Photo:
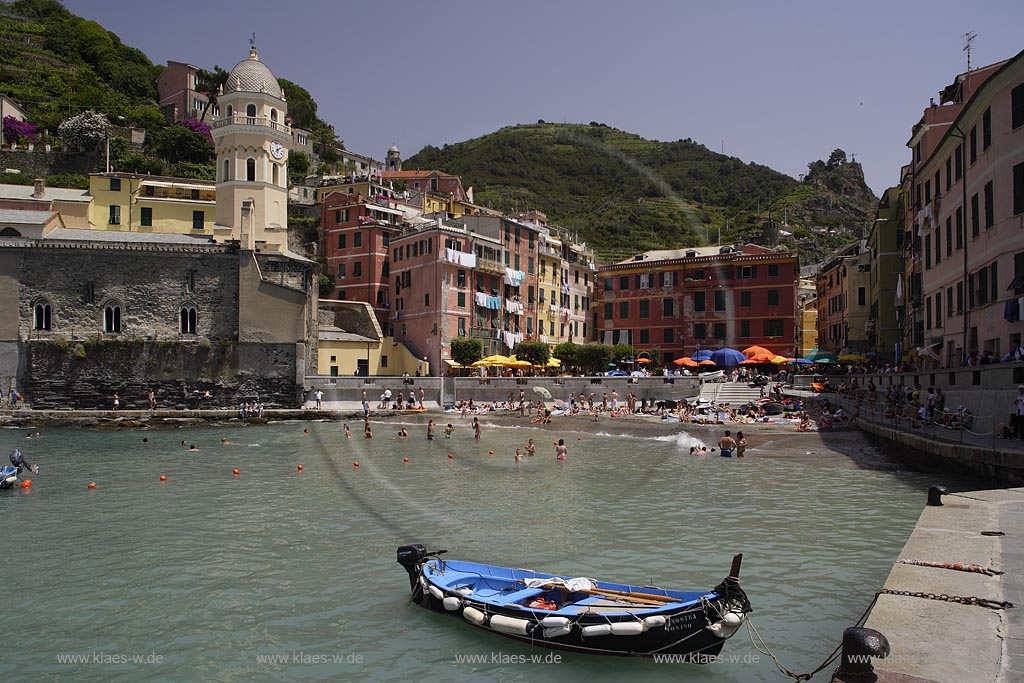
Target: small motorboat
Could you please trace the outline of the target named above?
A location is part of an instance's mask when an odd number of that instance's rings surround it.
[[[741,627],[752,607],[738,580],[742,555],[735,555],[729,575],[711,591],[684,591],[607,582],[441,558],[447,550],[429,551],[421,543],[399,546],[396,557],[409,574],[413,602],[436,612],[460,617],[473,626],[537,646],[595,654],[646,656],[672,654],[695,663],[712,662],[727,640]]]

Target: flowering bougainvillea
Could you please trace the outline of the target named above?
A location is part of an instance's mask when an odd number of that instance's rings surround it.
[[[66,143],[83,147],[91,147],[102,143],[107,137],[110,126],[110,122],[104,115],[90,110],[88,110],[63,122],[58,128],[58,135]]]
[[[201,134],[206,138],[211,145],[214,145],[210,126],[197,119],[192,118],[182,120],[180,123],[188,129]]]
[[[17,119],[12,116],[5,116],[3,119],[3,132],[4,140],[8,142],[30,142],[34,141],[37,130],[36,126],[30,123]]]

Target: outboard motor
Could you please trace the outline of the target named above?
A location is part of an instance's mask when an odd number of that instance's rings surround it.
[[[18,468],[12,465],[7,465],[0,468],[0,490],[4,489],[13,488],[17,481],[18,475],[20,473]]]
[[[415,590],[418,586],[419,566],[428,556],[429,554],[426,548],[423,544],[408,544],[399,547],[397,550],[397,562],[401,564],[409,574],[411,588]]]

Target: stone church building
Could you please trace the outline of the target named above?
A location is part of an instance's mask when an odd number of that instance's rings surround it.
[[[122,408],[146,408],[150,389],[162,408],[236,407],[240,402],[258,400],[278,407],[299,405],[306,371],[316,371],[317,265],[287,249],[287,160],[291,140],[285,96],[274,76],[252,48],[248,57],[233,68],[218,100],[223,116],[213,124],[217,164],[216,222],[212,236],[68,228],[40,212],[2,211],[0,237],[0,389],[6,399],[14,387],[35,408],[111,408],[115,392]]]

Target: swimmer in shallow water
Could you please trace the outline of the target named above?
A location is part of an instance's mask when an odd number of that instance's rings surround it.
[[[516,463],[519,463],[523,457],[521,453],[519,448],[517,448],[515,452],[514,458]]]
[[[536,447],[534,443],[532,438],[530,438],[525,448],[526,455],[531,457],[535,455]]]
[[[453,425],[449,422],[444,430],[445,438],[450,439],[452,436],[454,429]]]
[[[348,424],[344,424],[344,431],[346,438],[351,438],[351,431]]]
[[[223,437],[222,436],[221,441],[222,445],[235,445],[231,441]]]

